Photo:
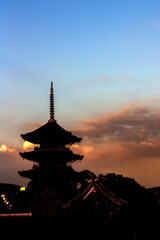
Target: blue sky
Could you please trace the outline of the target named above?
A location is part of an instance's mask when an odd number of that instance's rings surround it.
[[[72,85],[76,96],[77,94],[76,86],[83,82],[84,86],[82,90],[82,103],[83,101],[83,91],[85,98],[89,91],[99,90],[98,94],[103,93],[105,88],[106,93],[110,95],[107,90],[112,91],[118,89],[119,93],[124,90],[136,92],[144,96],[153,95],[154,87],[156,86],[160,76],[159,72],[160,44],[160,24],[159,15],[160,5],[159,1],[143,1],[133,0],[129,1],[73,0],[46,1],[42,0],[16,1],[1,1],[0,8],[1,14],[1,47],[0,47],[2,59],[1,66],[1,71],[2,87],[1,94],[7,96],[5,90],[9,93],[9,88],[12,88],[12,92],[18,92],[20,100],[22,94],[26,99],[29,87],[34,100],[32,90],[40,99],[40,93],[41,89],[48,89],[48,82],[54,80],[58,97],[65,87],[70,96],[72,95]],[[103,84],[93,80],[106,77],[109,81],[103,81]],[[122,81],[113,81],[116,77]],[[126,76],[130,76],[127,82]]]
[[[64,126],[70,129],[76,128],[75,121],[87,120],[102,115],[108,111],[117,111],[127,104],[145,101],[154,97],[160,99],[160,13],[160,2],[155,0],[79,0],[3,0],[0,3],[0,53],[1,57],[0,66],[0,112],[1,116],[0,123],[0,143],[18,146],[23,145],[19,135],[27,130],[32,122],[46,122],[49,117],[49,94],[50,82],[54,81],[55,95],[55,111],[56,119]]]

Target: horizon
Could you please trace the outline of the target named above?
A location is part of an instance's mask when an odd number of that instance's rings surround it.
[[[160,186],[160,72],[159,68],[160,56],[159,48],[160,40],[160,21],[159,16],[160,4],[158,0],[152,1],[125,0],[121,1],[87,0],[63,0],[31,1],[17,0],[13,1],[7,0],[0,4],[0,20],[1,43],[0,50],[2,58],[0,70],[1,84],[0,93],[1,113],[0,124],[0,182],[27,185],[27,180],[18,176],[18,170],[30,169],[33,165],[31,161],[23,160],[19,155],[20,151],[29,150],[31,146],[23,141],[20,134],[32,131],[48,121],[49,117],[49,96],[50,82],[53,81],[55,97],[55,119],[64,128],[83,138],[81,144],[72,146],[73,151],[84,155],[84,159],[71,165],[78,171],[87,169],[97,174],[114,173],[133,178],[141,185],[147,187],[153,187]]]

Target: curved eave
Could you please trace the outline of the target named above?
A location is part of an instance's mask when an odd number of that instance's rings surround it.
[[[21,177],[23,177],[31,179],[37,179],[42,180],[40,179],[44,180],[48,178],[48,179],[60,177],[60,175],[64,175],[66,171],[64,167],[63,163],[62,165],[50,166],[45,167],[39,166],[33,166],[33,168],[29,170],[25,170],[19,171],[18,172]],[[63,171],[61,170],[65,170],[65,171]]]
[[[18,171],[18,173],[21,177],[30,178],[28,179],[33,179],[34,173],[33,171],[35,170],[30,169],[32,170],[28,170]]]
[[[54,159],[56,162],[57,158],[59,160],[64,160],[64,162],[68,162],[70,161],[72,162],[78,160],[82,160],[84,156],[76,154],[73,154],[75,153],[68,151],[70,152],[52,151],[30,151],[32,152],[27,152],[21,153],[21,152],[19,153],[22,158],[30,160],[36,162],[45,162],[46,160],[52,162],[54,165]]]
[[[60,145],[60,146],[63,145],[78,143],[82,141],[82,138],[79,138],[73,135],[69,136],[65,136],[58,139],[58,135],[57,137],[56,135],[51,137],[45,135],[43,136],[44,135],[36,136],[32,135],[29,133],[25,134],[21,134],[22,139],[26,141],[30,142],[34,144],[43,144]]]
[[[50,122],[50,121],[39,128],[31,132],[25,134],[21,134],[21,137],[25,140],[32,143],[37,144],[50,144],[61,145],[72,144],[76,142],[79,142],[83,139],[74,135],[70,132],[66,130],[59,125],[58,125],[56,121],[55,120]]]

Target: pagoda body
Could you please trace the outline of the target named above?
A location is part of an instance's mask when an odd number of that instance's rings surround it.
[[[34,166],[31,170],[19,171],[20,176],[25,177],[30,179],[32,184],[36,184],[36,186],[49,185],[55,185],[63,183],[65,181],[66,183],[69,176],[69,173],[73,173],[73,169],[67,165],[67,164],[83,158],[83,156],[74,153],[67,147],[75,143],[79,143],[83,138],[79,138],[63,128],[57,123],[54,117],[54,99],[53,84],[51,81],[50,98],[50,118],[48,122],[39,128],[31,132],[25,134],[21,134],[21,136],[24,140],[32,143],[36,145],[33,151],[20,153],[21,157],[28,160],[35,162]]]

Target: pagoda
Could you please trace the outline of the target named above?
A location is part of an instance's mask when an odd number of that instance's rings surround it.
[[[34,162],[33,168],[29,170],[19,171],[20,176],[31,179],[29,186],[43,187],[46,186],[56,186],[56,187],[61,185],[65,186],[68,182],[74,182],[74,180],[72,179],[74,171],[69,164],[77,160],[82,160],[83,156],[73,153],[69,148],[70,145],[81,142],[82,138],[76,136],[59,125],[55,119],[54,108],[54,95],[53,82],[51,82],[50,95],[50,118],[47,123],[35,130],[31,132],[25,134],[21,134],[21,136],[24,140],[29,142],[35,144],[35,147],[33,151],[20,153],[20,156],[23,158]]]

